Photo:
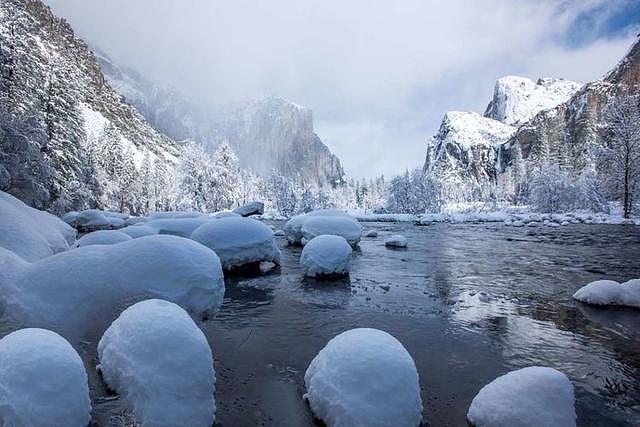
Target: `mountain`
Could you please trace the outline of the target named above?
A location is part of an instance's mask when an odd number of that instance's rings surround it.
[[[524,77],[506,76],[497,80],[492,98],[483,116],[473,112],[449,112],[445,114],[438,132],[428,143],[424,171],[438,178],[443,183],[445,200],[456,202],[483,199],[493,191],[499,174],[511,160],[504,145],[536,116],[565,102],[582,86],[578,83],[561,79],[541,78],[536,82]]]
[[[493,97],[483,116],[514,126],[527,122],[540,111],[552,108],[566,101],[580,88],[581,84],[569,80],[550,78],[539,78],[536,83],[527,78],[515,76],[505,76],[496,81]]]
[[[218,109],[204,110],[191,104],[173,90],[150,82],[133,70],[117,65],[106,54],[100,53],[97,58],[109,83],[145,116],[148,121],[158,129],[176,140],[190,140],[198,142],[212,152],[220,142],[227,141],[239,157],[240,166],[266,178],[274,170],[288,178],[301,179],[306,183],[320,186],[331,185],[341,182],[344,174],[340,161],[326,146],[314,131],[312,111],[278,97],[272,96],[257,97],[248,101]]]
[[[531,165],[537,165],[545,163],[557,163],[569,170],[578,172],[593,163],[593,148],[602,144],[603,138],[601,130],[606,124],[605,112],[608,106],[619,101],[622,96],[640,94],[640,40],[636,40],[632,47],[619,63],[601,79],[584,85],[566,101],[553,108],[541,111],[526,123],[522,125],[507,143],[500,147],[498,155],[501,161],[501,170],[513,165],[515,159],[521,158]]]
[[[106,82],[95,56],[85,43],[75,36],[71,26],[63,19],[56,17],[45,4],[38,0],[3,0],[0,5],[0,135],[2,142],[0,149],[0,188],[17,196],[32,206],[62,210],[87,206],[100,206],[102,195],[112,183],[109,177],[101,177],[92,170],[95,151],[104,151],[110,156],[120,155],[123,161],[128,161],[138,168],[144,158],[169,166],[176,162],[178,148],[172,140],[155,129]]]

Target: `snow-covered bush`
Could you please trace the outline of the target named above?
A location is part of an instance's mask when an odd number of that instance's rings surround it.
[[[59,426],[86,427],[91,419],[91,405],[86,371],[82,361],[77,353],[65,339],[53,332],[44,329],[28,328],[10,333],[0,340],[0,423],[4,426]]]
[[[566,375],[552,368],[533,366],[513,371],[501,376],[482,388],[473,400],[467,414],[467,418],[473,426],[510,426],[533,427],[546,426],[569,427],[576,425],[574,387]]]
[[[88,330],[99,328],[103,323],[111,320],[122,305],[142,298],[155,297],[166,299],[176,303],[195,314],[215,314],[222,302],[224,291],[223,273],[218,256],[211,250],[191,240],[167,235],[154,235],[131,240],[115,245],[99,245],[85,246],[54,255],[27,266],[20,274],[15,275],[14,282],[4,284],[7,313],[30,326],[47,327],[73,339],[82,337]]]
[[[312,277],[334,275],[348,274],[350,261],[351,261],[352,249],[348,242],[342,236],[330,235],[320,235],[307,242],[302,251],[300,258],[300,264],[305,267],[305,275]]]
[[[209,221],[194,230],[191,238],[213,250],[219,257],[224,269],[230,269],[254,263],[266,261],[280,264],[280,251],[274,239],[273,231],[267,226],[261,222],[250,218],[236,217],[230,217]]]
[[[215,381],[212,353],[206,338],[202,332],[185,311],[177,305],[163,300],[151,299],[133,305],[122,312],[106,331],[98,344],[99,368],[107,385],[121,395],[126,405],[131,408],[137,422],[144,426],[174,426],[183,425],[209,427],[214,423],[215,405],[214,397]]]
[[[46,212],[32,208],[7,193],[0,191],[0,247],[6,248],[28,261],[34,261],[68,249],[75,239],[76,231],[58,218]]]
[[[640,279],[636,279],[621,283],[610,280],[600,280],[589,283],[574,293],[573,298],[582,302],[595,305],[613,305],[628,306],[640,308]]]
[[[545,165],[538,170],[533,176],[529,184],[529,203],[539,211],[544,212],[559,212],[568,211],[575,208],[580,194],[579,189],[566,172],[563,172],[558,165]]]
[[[125,233],[115,230],[99,230],[87,234],[82,237],[76,242],[76,246],[79,247],[93,245],[108,245],[115,244],[130,240],[133,238]]]
[[[413,170],[410,174],[407,170],[404,175],[400,175],[392,179],[389,189],[389,197],[387,203],[387,208],[390,212],[397,213],[407,213],[418,214],[428,212],[439,212],[444,203],[442,195],[443,190],[439,181],[433,177],[424,173],[421,168]]]
[[[314,414],[328,426],[381,426],[414,427],[420,424],[422,417],[422,405],[418,374],[413,360],[401,343],[388,333],[379,330],[366,328],[357,328],[342,333],[331,339],[312,361],[305,373],[306,397]]]

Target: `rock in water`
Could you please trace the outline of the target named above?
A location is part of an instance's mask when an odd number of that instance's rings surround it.
[[[300,264],[305,267],[305,275],[311,277],[318,277],[336,275],[345,275],[349,273],[349,267],[352,253],[352,249],[348,242],[341,236],[329,235],[320,235],[307,242],[302,251],[300,258]]]
[[[215,378],[212,353],[206,338],[202,332],[185,311],[175,304],[163,300],[153,299],[140,302],[124,310],[105,332],[98,345],[99,368],[107,385],[120,394],[123,400],[132,410],[137,421],[144,426],[178,426],[182,425],[210,427],[215,419]]]

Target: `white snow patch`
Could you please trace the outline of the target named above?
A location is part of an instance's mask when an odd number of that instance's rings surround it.
[[[616,305],[640,308],[640,279],[634,279],[623,283],[619,283],[611,280],[600,280],[592,282],[581,288],[573,294],[573,298],[582,302],[595,305]]]
[[[399,426],[419,426],[422,416],[422,405],[418,375],[414,361],[401,343],[388,333],[379,330],[366,328],[357,328],[342,333],[331,339],[312,361],[305,374],[306,397],[314,414],[329,426]]]
[[[210,427],[215,419],[215,378],[212,353],[206,338],[202,332],[185,311],[177,305],[163,300],[151,299],[133,305],[122,312],[106,331],[98,344],[99,368],[107,385],[118,393],[132,410],[138,423],[148,426],[177,426],[182,425]]]
[[[339,274],[348,274],[352,253],[352,249],[348,242],[341,236],[331,235],[320,235],[307,242],[302,251],[300,258],[300,264],[305,267],[305,275],[312,277]]]
[[[175,302],[195,314],[215,314],[221,305],[225,290],[221,265],[219,259],[213,251],[191,240],[173,236],[153,235],[130,240],[116,245],[94,245],[77,248],[43,259],[24,268],[21,274],[17,274],[13,283],[4,283],[7,313],[13,318],[30,326],[47,327],[73,339],[80,338],[89,330],[101,327],[104,323],[112,320],[116,311],[124,304],[147,297],[159,297]]]
[[[119,243],[133,239],[132,237],[122,232],[115,230],[100,230],[93,232],[87,234],[82,237],[76,242],[76,246],[79,247],[91,245],[110,245]]]
[[[229,217],[210,221],[197,228],[191,236],[192,239],[212,249],[219,256],[224,269],[229,269],[257,262],[267,261],[280,264],[280,251],[275,242],[273,232],[269,227],[259,221],[250,218],[234,217]]]
[[[576,421],[574,389],[572,384],[565,374],[551,368],[534,366],[513,371],[499,377],[481,389],[472,402],[468,411],[467,417],[470,423],[477,427],[487,426],[504,427],[510,426],[533,427],[545,426],[570,427],[576,425]]]
[[[145,224],[145,226],[156,230],[156,234],[169,234],[189,238],[194,231],[195,230],[202,225],[213,220],[212,218],[205,216],[199,216],[195,217],[185,217],[165,218],[149,220]]]
[[[44,329],[28,328],[10,333],[0,340],[0,421],[3,426],[57,426],[86,427],[90,421],[91,405],[89,394],[87,375],[82,361],[77,353],[66,340],[56,333]]]
[[[401,235],[393,235],[388,237],[387,237],[384,242],[385,246],[390,247],[402,248],[406,248],[408,244],[407,238]]]
[[[76,231],[58,218],[46,212],[31,208],[10,194],[0,191],[0,246],[13,252],[28,261],[35,261],[69,249],[70,245],[75,241]]]
[[[301,230],[303,238],[303,242],[307,242],[316,237],[322,235],[335,235],[343,237],[352,246],[356,246],[360,242],[362,234],[362,227],[357,220],[349,216],[310,216],[303,223]]]
[[[140,225],[131,225],[118,230],[120,232],[128,235],[132,238],[137,238],[145,236],[158,234],[158,229],[151,227],[142,224]]]

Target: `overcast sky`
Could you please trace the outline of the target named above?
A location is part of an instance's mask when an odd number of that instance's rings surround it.
[[[561,77],[583,82],[599,78],[623,56],[640,30],[640,0],[480,0],[266,0],[47,0],[55,12],[68,19],[78,34],[90,43],[105,50],[116,62],[135,68],[152,81],[173,86],[198,105],[225,102],[252,95],[275,94],[314,110],[315,128],[322,140],[340,157],[348,173],[355,177],[395,174],[423,164],[427,139],[435,133],[446,110],[484,111],[497,77],[513,74],[536,78],[540,76]]]

